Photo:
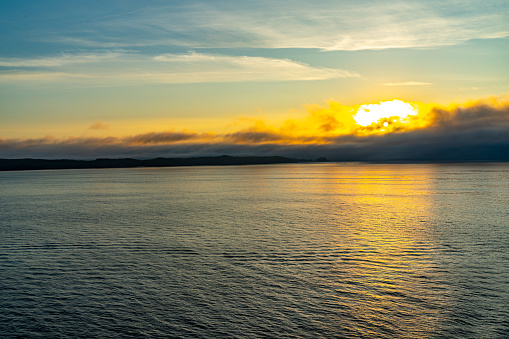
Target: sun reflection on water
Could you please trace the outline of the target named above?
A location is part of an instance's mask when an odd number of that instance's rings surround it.
[[[340,281],[331,293],[331,297],[340,299],[342,304],[348,305],[350,314],[361,324],[354,332],[369,336],[369,328],[376,326],[389,331],[401,331],[410,337],[430,332],[437,319],[444,310],[439,307],[431,311],[420,305],[440,304],[444,291],[435,291],[431,293],[427,280],[438,276],[437,267],[434,261],[434,246],[433,237],[428,227],[428,223],[432,218],[432,205],[429,198],[432,173],[426,171],[426,167],[411,166],[394,168],[390,165],[365,165],[362,172],[348,173],[348,167],[329,166],[327,178],[334,177],[334,186],[322,186],[330,200],[329,209],[323,209],[324,213],[336,215],[335,228],[330,228],[327,236],[334,241],[335,251],[340,254],[336,269]]]
[[[0,264],[0,283],[7,287],[0,313],[6,319],[19,319],[6,337],[15,337],[23,327],[25,336],[48,336],[48,328],[57,336],[80,329],[89,336],[127,336],[151,333],[165,333],[184,338],[208,337],[397,338],[476,337],[503,337],[507,315],[507,208],[509,181],[507,164],[474,166],[342,164],[291,164],[287,165],[58,171],[2,174],[6,209],[0,220],[0,246],[7,255]]]

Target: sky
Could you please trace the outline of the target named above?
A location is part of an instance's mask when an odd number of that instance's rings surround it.
[[[176,157],[220,155],[279,155],[306,158],[325,156],[332,160],[356,161],[415,160],[509,160],[509,2],[504,0],[334,1],[179,1],[129,0],[47,1],[1,0],[0,5],[0,158],[63,158],[92,159],[102,157],[148,158],[158,156]]]

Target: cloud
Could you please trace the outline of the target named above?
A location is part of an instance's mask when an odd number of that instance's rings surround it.
[[[270,126],[258,119],[249,127],[225,134],[168,131],[147,133],[125,137],[85,138],[58,139],[50,137],[35,139],[0,139],[0,158],[62,158],[91,159],[101,157],[128,157],[144,159],[158,156],[171,157],[210,156],[226,154],[235,155],[278,155],[309,159],[314,159],[321,156],[338,161],[509,161],[509,101],[506,95],[458,105],[442,106],[432,105],[412,118],[424,121],[407,128],[384,126],[380,121],[366,127],[356,125],[352,117],[359,106],[343,106],[337,103],[330,103],[328,107],[310,106],[308,116],[303,119],[290,119],[278,127]]]
[[[103,123],[99,121],[98,121],[90,125],[89,129],[94,130],[107,130],[109,129],[109,125]]]
[[[94,77],[88,74],[78,73],[56,72],[34,72],[12,71],[6,72],[0,72],[0,82],[64,82],[80,80],[88,80]]]
[[[252,144],[271,143],[275,143],[283,141],[284,139],[282,136],[276,133],[268,131],[260,131],[248,130],[246,131],[241,131],[225,135],[225,141],[230,142],[236,144]]]
[[[217,137],[212,133],[201,133],[187,132],[154,132],[136,135],[134,136],[123,138],[122,141],[128,144],[137,145],[146,145],[169,144],[183,142],[208,142],[212,141]]]
[[[141,75],[156,81],[165,82],[225,82],[248,81],[276,81],[309,80],[320,80],[351,77],[356,78],[361,77],[356,72],[338,69],[315,67],[288,59],[278,59],[262,57],[236,56],[213,55],[191,52],[187,54],[167,54],[155,56],[154,60],[158,61],[174,70],[179,68],[180,72],[148,74]]]
[[[70,53],[66,53],[62,55],[36,58],[0,58],[0,67],[20,68],[33,67],[57,67],[70,64],[89,63],[97,62],[114,59],[118,57],[121,54],[117,52],[104,52],[102,53],[78,53],[74,54]]]
[[[509,33],[505,19],[509,7],[501,2],[494,6],[486,6],[485,1],[472,0],[463,2],[430,0],[426,1],[331,1],[318,2],[300,1],[258,1],[247,6],[242,3],[231,1],[208,3],[197,1],[138,7],[125,12],[106,16],[108,20],[93,18],[93,25],[83,26],[77,21],[75,29],[65,36],[46,38],[51,40],[60,39],[67,42],[74,42],[79,46],[114,47],[141,46],[179,46],[189,48],[314,48],[326,51],[339,50],[375,50],[393,48],[424,48],[459,44],[472,39],[487,39],[508,37]]]
[[[463,91],[474,91],[482,89],[482,87],[459,87],[458,90]]]
[[[495,97],[467,104],[463,106],[443,107],[435,107],[432,111],[432,121],[431,130],[438,131],[447,131],[451,132],[456,131],[466,132],[473,131],[478,131],[481,129],[488,129],[493,130],[509,128],[509,102],[505,99],[500,99]]]
[[[410,82],[391,83],[384,83],[383,86],[423,86],[432,85],[432,83],[424,82],[414,82],[410,81]]]
[[[146,83],[193,83],[216,82],[271,81],[299,81],[320,80],[340,78],[357,78],[361,76],[353,71],[338,69],[315,67],[288,59],[280,59],[261,57],[217,55],[192,52],[184,54],[168,54],[150,55],[126,51],[124,52],[109,52],[102,55],[81,54],[41,58],[37,59],[12,59],[0,61],[0,65],[10,69],[0,72],[0,81],[59,81],[82,80],[84,84],[117,85],[122,85]],[[35,69],[26,70],[27,67]]]

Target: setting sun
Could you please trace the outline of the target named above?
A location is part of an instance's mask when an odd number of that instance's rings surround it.
[[[0,1],[0,338],[60,337],[281,338],[360,338],[507,337],[508,330],[509,270],[507,248],[509,241],[509,32],[509,0],[402,0],[246,1],[224,0],[90,0]]]
[[[354,118],[357,123],[362,126],[368,126],[373,123],[377,123],[380,119],[386,118],[390,118],[393,122],[408,123],[408,116],[418,114],[417,109],[408,103],[396,99],[391,101],[380,102],[380,104],[365,104],[360,106]],[[383,126],[387,127],[390,122],[384,121]]]

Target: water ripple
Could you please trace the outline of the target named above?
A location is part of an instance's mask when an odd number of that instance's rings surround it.
[[[100,170],[76,172],[0,173],[0,337],[167,337],[190,338],[448,338],[501,338],[509,334],[509,272],[507,206],[509,202],[509,170],[507,165],[466,166],[408,165],[313,164],[217,168]]]

